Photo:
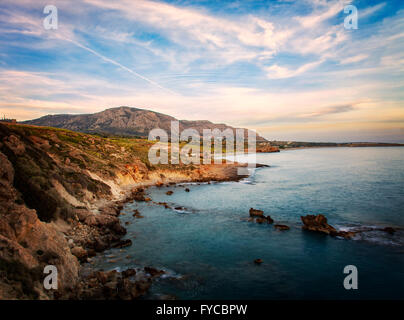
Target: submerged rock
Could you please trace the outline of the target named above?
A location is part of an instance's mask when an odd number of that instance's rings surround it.
[[[133,217],[140,219],[140,218],[144,218],[144,216],[142,216],[140,212],[136,209],[132,212],[134,212],[133,215]]]
[[[152,267],[144,267],[144,271],[148,274],[150,274],[153,278],[156,277],[160,276],[166,273],[162,270],[158,270]]]
[[[388,233],[391,235],[393,235],[396,231],[397,230],[391,227],[386,227],[383,229],[381,230]]]
[[[169,190],[171,191],[167,191],[166,194],[167,195],[172,195],[173,193],[173,191]]]
[[[290,227],[286,225],[277,224],[273,226],[275,227],[275,229],[282,231],[290,230]]]
[[[122,240],[112,246],[114,248],[121,248],[128,247],[132,245],[132,241],[129,239],[125,239],[127,240]]]

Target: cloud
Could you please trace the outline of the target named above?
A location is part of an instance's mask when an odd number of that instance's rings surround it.
[[[310,15],[304,16],[294,17],[300,24],[304,28],[316,28],[318,25],[340,13],[343,9],[343,1],[334,1],[328,2],[322,1],[320,2],[315,2],[316,8]]]
[[[306,118],[304,119],[310,118],[314,118],[321,117],[326,115],[342,113],[349,112],[355,109],[354,105],[352,104],[344,104],[346,105],[341,105],[326,107],[315,112],[309,113],[305,113],[298,116],[298,118]]]
[[[364,60],[368,58],[370,56],[367,54],[359,54],[351,57],[345,58],[339,62],[342,64],[347,64],[359,62]]]
[[[236,19],[228,19],[221,17],[217,17],[201,10],[179,7],[174,5],[153,1],[130,1],[126,0],[114,2],[108,2],[96,0],[86,0],[87,3],[102,9],[115,11],[122,15],[130,22],[147,24],[151,30],[158,30],[174,43],[193,51],[201,49],[205,58],[209,54],[224,63],[229,64],[241,60],[251,60],[263,56],[268,58],[274,55],[279,45],[285,41],[291,33],[286,30],[277,30],[274,23],[256,16],[246,16]]]
[[[121,69],[126,71],[135,76],[140,78],[153,85],[172,94],[178,94],[173,91],[162,86],[156,82],[140,74],[132,69],[129,68],[114,60],[109,58],[86,46],[74,40],[66,38],[60,38],[62,39],[71,42],[77,46],[95,55],[100,58],[104,61],[112,64],[119,67]]]
[[[273,79],[283,79],[288,78],[295,77],[306,72],[307,71],[315,68],[320,65],[323,61],[324,60],[319,60],[321,61],[317,61],[305,64],[295,69],[292,69],[276,65],[276,64],[266,68],[268,78]]]

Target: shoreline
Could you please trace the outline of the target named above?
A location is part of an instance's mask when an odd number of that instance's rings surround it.
[[[131,244],[121,241],[127,230],[120,223],[119,214],[125,203],[135,199],[147,201],[139,188],[188,182],[237,181],[246,176],[238,176],[238,168],[248,165],[239,163],[148,167],[146,160],[150,142],[141,140],[113,140],[66,130],[18,125],[0,125],[0,242],[3,249],[0,253],[0,272],[5,276],[0,279],[0,299],[131,299],[141,296],[159,271],[153,271],[143,280],[134,280],[134,270],[124,273],[104,273],[96,272],[86,279],[81,276],[82,265],[98,253],[112,247],[124,247]],[[55,265],[58,271],[58,291],[43,288],[43,270],[46,265]],[[107,289],[120,287],[122,296],[115,296],[116,290]]]
[[[238,181],[248,177],[250,175],[237,175],[237,169],[248,165],[241,163],[228,163],[224,164],[201,165],[197,169],[198,175],[187,178],[183,177],[167,178],[162,176],[158,181],[152,180],[145,180],[125,187],[126,192],[114,199],[106,206],[101,206],[97,209],[102,216],[106,211],[118,219],[118,223],[122,230],[119,236],[105,246],[96,250],[98,254],[104,254],[105,251],[111,249],[124,248],[132,245],[132,240],[121,240],[126,234],[126,228],[122,225],[119,217],[122,209],[125,205],[134,201],[145,202],[154,202],[152,199],[145,197],[145,191],[151,187],[160,187],[177,186],[188,183],[204,183]],[[80,298],[91,299],[105,298],[104,294],[96,293],[88,294],[87,284],[95,278],[113,276],[117,282],[116,277],[124,277],[125,272],[130,274],[135,273],[135,269],[129,269],[119,272],[114,270],[105,272],[98,270],[91,265],[92,255],[82,253],[83,255],[78,257],[81,261],[79,270],[80,276],[81,287],[78,291],[87,293],[83,298],[79,292]],[[153,279],[162,275],[165,271],[156,269],[152,266],[145,266],[143,275],[133,283],[138,288],[136,295],[132,295],[130,299],[139,297],[147,294],[148,290],[152,284]],[[71,238],[76,243],[81,243],[84,248],[89,246],[85,244],[90,233],[95,230],[88,229],[84,234],[71,233]],[[85,224],[89,216],[82,211],[81,222]],[[269,167],[268,165],[256,164],[256,168],[265,167]],[[98,283],[98,288],[103,286],[103,284]],[[176,171],[169,170],[167,172],[176,173]],[[115,232],[111,232],[113,236],[116,236]],[[86,223],[91,225],[91,221]],[[98,224],[95,228],[100,228]],[[157,202],[156,205],[162,205]],[[139,282],[141,285],[139,290]]]

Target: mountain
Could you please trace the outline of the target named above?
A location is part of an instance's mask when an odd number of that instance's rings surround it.
[[[108,109],[98,113],[90,114],[73,115],[67,114],[53,115],[49,115],[33,120],[25,121],[24,124],[62,128],[87,133],[94,133],[119,136],[136,136],[147,137],[149,133],[152,129],[159,128],[163,129],[170,133],[171,125],[171,121],[179,121],[180,132],[185,129],[192,128],[197,130],[202,135],[203,129],[218,129],[223,130],[229,128],[235,132],[236,128],[223,124],[216,124],[206,120],[193,121],[183,120],[178,120],[171,116],[148,110],[123,106],[121,107]],[[257,141],[266,141],[266,139],[257,135]],[[247,129],[242,128],[245,130],[245,137],[247,137],[246,133]]]

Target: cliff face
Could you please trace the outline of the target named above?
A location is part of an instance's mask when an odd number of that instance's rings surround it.
[[[25,298],[36,299],[40,298],[44,299],[48,298],[42,287],[43,272],[45,265],[54,265],[58,268],[60,284],[63,290],[73,288],[77,283],[79,267],[78,261],[71,253],[67,242],[62,234],[53,226],[39,219],[36,210],[30,209],[23,204],[19,204],[21,201],[19,192],[14,187],[15,172],[12,164],[4,154],[0,152],[0,271],[1,275],[0,286],[0,299],[21,299]]]
[[[35,129],[24,126],[0,125],[0,299],[43,299],[54,298],[55,292],[44,290],[42,282],[44,278],[43,270],[46,265],[56,265],[58,272],[58,295],[71,292],[79,281],[79,262],[74,253],[80,252],[81,246],[80,237],[92,241],[93,247],[98,245],[101,251],[120,238],[125,232],[117,217],[117,211],[103,204],[118,198],[120,194],[119,181],[114,185],[106,184],[119,174],[125,174],[127,168],[118,169],[121,161],[132,166],[132,176],[137,179],[137,173],[142,169],[146,174],[147,168],[140,160],[125,153],[123,159],[115,161],[111,154],[122,149],[118,146],[109,146],[104,140],[96,141],[90,136],[86,137],[78,134],[46,129]],[[80,212],[93,213],[96,223],[90,220],[82,226],[79,219]],[[96,154],[104,150],[105,154]],[[93,152],[89,146],[94,146]],[[118,165],[112,166],[113,161]]]
[[[146,140],[134,139],[108,139],[60,129],[34,127],[24,125],[0,124],[0,299],[43,299],[88,297],[87,293],[77,292],[77,287],[86,288],[79,276],[80,262],[86,262],[87,258],[112,246],[120,245],[120,237],[127,232],[120,224],[119,215],[124,202],[129,199],[139,199],[144,201],[143,193],[136,188],[150,185],[188,181],[232,180],[241,179],[237,174],[238,164],[208,165],[183,165],[151,166],[147,161],[148,150],[152,143]],[[43,289],[44,269],[45,265],[55,265],[58,270],[58,292]]]
[[[223,130],[228,128],[235,132],[235,128],[224,124],[216,124],[206,120],[198,121],[177,120],[173,117],[164,114],[142,109],[126,107],[121,107],[117,108],[113,108],[94,114],[72,115],[51,115],[24,122],[27,124],[60,128],[81,132],[90,133],[96,133],[112,135],[135,136],[148,137],[149,132],[153,129],[160,128],[169,133],[171,132],[171,121],[179,121],[179,126],[180,132],[186,129],[192,128],[198,131],[202,135],[204,129],[218,129]],[[257,141],[265,141],[265,139],[257,135]],[[247,137],[247,129],[244,129],[246,139]]]

